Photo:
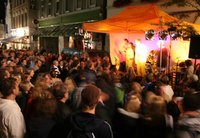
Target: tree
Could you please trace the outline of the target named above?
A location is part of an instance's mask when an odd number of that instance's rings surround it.
[[[164,3],[160,6],[168,7],[174,5],[176,5],[180,7],[187,7],[185,6],[193,7],[198,13],[199,16],[200,14],[200,0],[171,0],[169,1]]]
[[[200,15],[200,0],[170,0],[166,2],[161,5],[161,6],[168,7],[169,7],[173,5],[177,5],[179,7],[191,7],[195,9],[197,13],[197,17],[198,16]],[[179,28],[179,30],[189,33],[191,34],[189,35],[194,35],[198,34],[194,28],[192,26],[188,25],[184,25],[172,23],[169,23],[169,26],[173,28],[174,27]],[[186,17],[190,16],[186,13],[187,14],[183,13],[179,13],[179,18]]]

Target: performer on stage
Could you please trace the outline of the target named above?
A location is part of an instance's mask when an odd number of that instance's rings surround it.
[[[122,44],[121,44],[119,48],[119,52],[121,57],[120,57],[122,62],[126,60],[125,56],[126,54],[126,50],[129,44],[129,40],[128,39],[124,39]]]
[[[143,44],[142,43],[140,39],[136,39],[138,40],[135,40],[136,47],[135,52],[135,61],[137,68],[137,75],[142,76],[144,76],[146,74],[145,70],[145,66],[147,58],[147,49],[145,45]]]
[[[135,47],[131,41],[127,46],[125,53],[126,61],[126,70],[127,72],[130,68],[134,68],[135,56]]]

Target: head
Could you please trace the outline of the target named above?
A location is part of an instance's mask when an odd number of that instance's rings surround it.
[[[127,102],[125,106],[125,110],[129,112],[136,112],[136,113],[140,111],[141,102],[137,96],[133,95],[131,96],[130,97]]]
[[[136,82],[132,82],[131,85],[131,90],[136,92],[137,93],[141,93],[142,89],[142,87],[140,83]]]
[[[29,92],[33,86],[30,81],[22,81],[19,86],[20,86],[20,89],[26,91],[24,92]]]
[[[199,102],[200,103],[198,94],[189,93],[189,92],[185,94],[183,98],[182,104],[184,112],[185,111],[195,111],[195,110],[199,109],[199,104],[200,106]]]
[[[58,60],[54,60],[53,63],[54,66],[58,66],[59,64]]]
[[[153,82],[154,81],[154,77],[153,73],[150,73],[146,75],[146,81],[149,82]]]
[[[163,75],[165,76],[162,76],[161,81],[163,84],[169,84],[169,77],[167,75]]]
[[[148,113],[151,115],[165,115],[167,111],[166,102],[161,96],[155,96],[150,100],[153,100],[149,102],[151,103],[147,106],[148,110]]]
[[[81,94],[81,99],[83,110],[86,109],[94,109],[98,103],[100,99],[101,94],[101,90],[97,87],[96,86],[91,84],[91,85],[86,86],[82,91]]]
[[[187,67],[192,65],[192,61],[188,59],[189,60],[185,60],[185,63]]]
[[[68,89],[66,85],[67,84],[65,84],[62,82],[59,82],[55,83],[52,87],[52,92],[56,99],[60,101],[64,100],[64,103],[68,98],[69,90]]]
[[[69,91],[69,92],[73,92],[77,86],[76,83],[73,78],[69,77],[67,77],[64,82],[67,87]]]
[[[16,78],[15,78],[9,77],[11,78],[6,78],[4,81],[3,85],[1,86],[2,90],[1,88],[1,92],[3,96],[4,98],[5,96],[5,98],[12,95],[17,96],[19,93],[19,84]]]

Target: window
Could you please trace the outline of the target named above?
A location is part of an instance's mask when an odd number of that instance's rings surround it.
[[[90,7],[95,7],[96,5],[96,0],[89,0],[89,3]]]
[[[44,6],[41,6],[40,14],[40,18],[43,18],[44,16]]]
[[[82,0],[77,0],[76,7],[77,10],[81,10],[82,6]]]
[[[52,11],[50,6],[49,8],[48,6],[48,16],[51,16],[51,11]]]
[[[12,28],[15,28],[16,24],[15,18],[16,19],[14,16],[12,20],[13,20],[12,23],[13,21]]]
[[[60,5],[60,4],[59,0],[57,0],[56,3],[56,13],[59,13]]]
[[[41,0],[41,4],[40,2],[41,7],[44,7],[44,2],[45,1]]]
[[[36,4],[35,0],[31,0],[30,3],[30,9],[31,9],[35,10],[36,8]]]
[[[25,25],[24,14],[22,14],[22,27],[26,26]]]
[[[65,12],[69,12],[69,8],[70,4],[69,6],[69,0],[65,0]]]
[[[25,26],[28,26],[28,17],[26,12],[25,15]]]
[[[51,0],[49,0],[47,8],[47,15],[50,16],[51,16],[52,12],[52,7]]]

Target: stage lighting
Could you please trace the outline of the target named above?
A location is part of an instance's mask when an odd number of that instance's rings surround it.
[[[168,35],[169,34],[167,30],[162,30],[164,31],[159,32],[159,40],[166,40]]]
[[[155,35],[155,31],[151,29],[152,30],[148,30],[145,34],[146,41],[147,40],[153,40],[153,39]]]
[[[182,37],[182,33],[183,35],[182,31],[178,30],[177,31],[171,32],[171,34],[170,35],[173,40],[177,40],[175,39]]]
[[[190,39],[191,35],[189,32],[184,32],[182,35],[183,40],[187,40],[186,41]]]

